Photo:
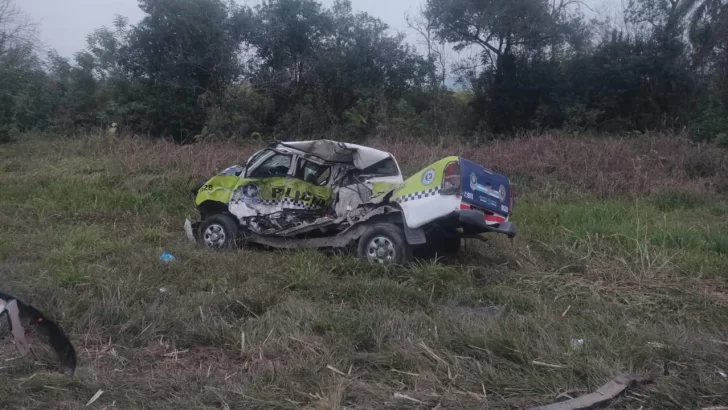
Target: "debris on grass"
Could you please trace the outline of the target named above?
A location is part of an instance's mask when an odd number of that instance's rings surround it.
[[[529,409],[530,410],[579,410],[591,408],[595,406],[603,404],[615,398],[636,382],[634,377],[626,373],[622,373],[600,388],[595,392],[569,400]]]
[[[14,338],[14,345],[22,357],[27,356],[32,351],[26,338],[25,327],[32,326],[51,346],[56,353],[60,361],[60,372],[69,376],[74,376],[76,368],[76,352],[70,341],[58,325],[46,318],[44,314],[32,306],[24,303],[11,295],[0,293],[0,315],[7,314],[8,322]]]
[[[584,347],[585,341],[583,338],[573,338],[572,336],[571,341],[571,346],[573,350],[579,350]]]
[[[30,348],[25,336],[24,328],[21,323],[19,310],[16,300],[11,300],[8,302],[3,304],[1,312],[7,311],[9,321],[14,339],[14,344],[20,355],[25,356],[30,352]]]
[[[89,406],[95,402],[104,392],[103,390],[99,389],[91,398],[87,403],[86,406]]]
[[[165,263],[170,263],[175,261],[176,259],[172,254],[167,251],[166,251],[160,255],[160,260]]]

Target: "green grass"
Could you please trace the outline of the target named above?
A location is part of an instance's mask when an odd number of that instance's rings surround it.
[[[664,195],[652,200],[645,201],[633,200],[616,200],[596,201],[585,198],[580,200],[564,202],[527,202],[518,208],[517,220],[528,227],[530,234],[547,247],[558,244],[563,248],[586,252],[598,251],[625,258],[635,263],[647,254],[669,251],[671,262],[688,275],[723,275],[728,267],[728,221],[717,211],[728,207],[724,204],[708,206],[706,201],[699,206],[682,196],[679,202],[664,202],[663,198],[676,198]]]
[[[52,145],[32,141],[0,146],[0,181],[6,193],[0,197],[0,281],[3,291],[20,295],[57,320],[70,335],[80,357],[75,379],[53,373],[54,358],[38,347],[39,361],[13,360],[14,350],[6,339],[0,340],[0,396],[6,408],[81,408],[99,390],[105,392],[92,407],[147,408],[436,408],[522,408],[550,402],[564,392],[574,395],[593,390],[623,370],[654,379],[614,401],[611,407],[677,409],[726,405],[726,381],[715,371],[728,361],[728,283],[728,226],[726,205],[718,198],[662,193],[642,198],[598,200],[590,192],[563,192],[546,198],[524,193],[515,217],[521,235],[514,241],[495,237],[487,244],[471,241],[453,263],[419,262],[408,269],[370,266],[344,253],[261,251],[212,252],[189,245],[182,230],[183,219],[193,208],[187,191],[199,177],[194,163],[167,167],[132,155],[125,140],[104,150],[88,151],[81,140]],[[158,257],[166,249],[176,256],[176,263],[162,264]],[[398,392],[426,404],[394,398]],[[584,339],[583,346],[573,347],[572,339]],[[178,154],[159,152],[161,158]]]
[[[691,210],[704,207],[710,203],[709,199],[698,195],[678,192],[669,192],[655,195],[651,202],[659,211],[668,212],[678,210],[688,211]]]

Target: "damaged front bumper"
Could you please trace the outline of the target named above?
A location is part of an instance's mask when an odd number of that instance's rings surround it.
[[[197,222],[193,223],[188,217],[185,221],[184,227],[186,235],[189,241],[195,244],[197,243],[197,239],[196,234],[198,231],[199,222]]]

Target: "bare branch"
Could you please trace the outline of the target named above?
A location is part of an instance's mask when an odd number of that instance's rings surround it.
[[[12,0],[0,0],[0,57],[11,49],[33,47],[37,46],[37,29],[36,24],[32,22],[28,16],[15,6]]]

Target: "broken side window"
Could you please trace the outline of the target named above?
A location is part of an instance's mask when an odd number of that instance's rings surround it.
[[[392,157],[389,157],[372,165],[360,171],[360,175],[383,177],[395,176],[399,175],[399,171],[397,165]]]
[[[291,155],[277,154],[268,159],[258,167],[252,171],[248,177],[253,178],[282,177],[288,174],[291,164]]]
[[[321,186],[327,185],[331,174],[331,167],[327,165],[321,165],[304,159],[300,159],[295,177],[314,185]]]

